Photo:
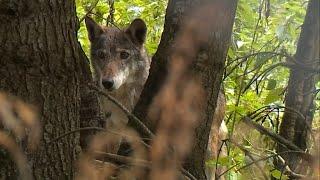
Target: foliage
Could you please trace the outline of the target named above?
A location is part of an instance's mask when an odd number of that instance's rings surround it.
[[[150,55],[154,54],[160,41],[160,39],[163,28],[165,12],[165,9],[167,2],[166,0],[160,0],[156,1],[150,0],[123,0],[119,1],[114,1],[114,26],[121,28],[127,26],[134,19],[139,17],[146,21],[148,30],[148,34],[147,38],[146,47]],[[88,11],[92,9],[92,16],[99,24],[106,25],[107,23],[106,21],[108,17],[110,8],[108,0],[77,0],[77,11],[79,19],[80,19],[86,15]],[[80,27],[78,33],[78,38],[81,44],[87,55],[89,50],[89,44],[87,36],[87,32],[85,27],[84,22],[80,22]]]
[[[288,57],[294,55],[297,46],[297,42],[306,11],[306,1],[300,0],[284,1],[286,0],[264,0],[260,1],[250,0],[239,0],[231,45],[229,49],[226,66],[224,80],[224,88],[227,98],[227,111],[226,120],[231,138],[237,137],[240,144],[246,147],[247,151],[253,152],[259,156],[262,154],[265,156],[274,154],[275,145],[269,138],[259,134],[258,132],[249,130],[242,134],[237,133],[239,128],[242,128],[240,121],[243,116],[262,107],[283,106],[283,105],[289,73],[289,69],[280,65],[287,60],[290,61]],[[116,27],[124,27],[130,23],[134,18],[139,17],[146,21],[148,28],[148,34],[146,47],[150,55],[154,54],[159,43],[163,27],[165,12],[167,1],[163,0],[156,1],[152,0],[120,0],[114,2],[114,19]],[[219,157],[218,160],[208,160],[207,165],[211,167],[220,166],[227,166],[231,170],[227,173],[229,179],[243,179],[252,178],[254,168],[249,167],[242,169],[240,168],[248,164],[247,160],[248,156],[238,147],[230,143],[229,146],[228,157]],[[108,0],[77,0],[77,11],[80,21],[88,11],[92,9],[93,17],[99,24],[106,24],[110,9],[108,5]],[[279,121],[279,118],[282,114],[279,109],[279,113],[270,113],[270,118],[258,122],[277,133],[279,122],[272,121]],[[264,161],[264,170],[268,175],[272,175],[275,179],[286,179],[286,176],[273,168],[272,158]],[[84,22],[80,22],[80,27],[78,33],[79,40],[84,50],[88,55],[89,43],[87,39],[87,34]],[[314,127],[320,127],[319,113],[315,113]],[[316,101],[316,111],[319,112],[320,101]],[[320,81],[316,86],[320,89]]]
[[[258,2],[252,0],[240,1],[238,5],[232,40],[232,44],[228,52],[227,66],[224,81],[225,90],[227,95],[228,126],[231,136],[238,133],[237,128],[242,117],[255,110],[261,107],[268,106],[284,106],[284,99],[288,82],[289,72],[288,68],[281,66],[281,63],[292,60],[289,57],[294,55],[305,14],[307,2],[302,0],[288,1],[279,0],[263,1]],[[266,127],[270,128],[277,133],[279,123],[279,119],[282,115],[281,111],[278,113],[270,113],[270,118],[259,122]],[[275,146],[269,138],[258,136],[264,139],[265,143],[257,149],[251,146],[249,151],[255,151],[259,150],[260,153],[269,150],[273,151]],[[285,179],[285,176],[272,168],[272,162],[267,162],[268,168],[264,169],[277,179]],[[319,113],[315,113],[314,124],[314,129],[319,128]],[[257,139],[247,138],[242,142],[256,143]],[[234,169],[234,173],[247,174],[244,171],[236,172],[238,165]],[[319,101],[316,101],[316,112],[319,112]],[[234,151],[235,147],[230,149],[230,152]],[[235,163],[227,165],[230,167]],[[319,82],[316,88],[319,89]],[[251,131],[249,134],[256,133]]]

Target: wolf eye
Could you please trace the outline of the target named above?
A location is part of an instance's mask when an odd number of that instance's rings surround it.
[[[120,52],[120,58],[123,59],[127,59],[130,55],[128,52],[124,51]]]
[[[106,55],[103,51],[99,51],[98,50],[97,55],[100,59],[104,59],[106,56]]]

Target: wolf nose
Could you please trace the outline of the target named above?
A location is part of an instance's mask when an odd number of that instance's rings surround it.
[[[114,81],[110,79],[105,79],[107,80],[102,80],[102,85],[106,88],[104,89],[108,89],[108,90],[112,88],[114,84]]]

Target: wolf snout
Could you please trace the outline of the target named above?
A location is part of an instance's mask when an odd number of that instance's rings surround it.
[[[105,89],[110,90],[112,90],[114,86],[114,81],[111,79],[103,79],[102,81],[102,85],[103,85]]]

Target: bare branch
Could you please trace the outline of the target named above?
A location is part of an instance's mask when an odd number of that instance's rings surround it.
[[[87,85],[92,89],[96,91],[100,94],[106,97],[106,98],[112,102],[122,110],[128,117],[133,119],[142,129],[149,137],[153,138],[154,136],[154,135],[149,129],[146,125],[143,124],[141,120],[131,113],[125,106],[120,103],[112,96],[106,93],[97,87],[91,84]]]
[[[262,126],[258,124],[253,122],[251,118],[247,117],[245,117],[241,120],[245,123],[251,127],[252,127],[259,131],[259,132],[268,136],[274,141],[284,145],[290,149],[292,150],[301,152],[302,156],[306,160],[311,164],[312,164],[314,157],[310,154],[305,152],[301,149],[284,138],[268,130]]]
[[[100,0],[96,0],[92,6],[91,6],[87,12],[79,21],[80,24],[85,18],[87,16],[91,13],[92,13],[92,10],[96,7]]]

